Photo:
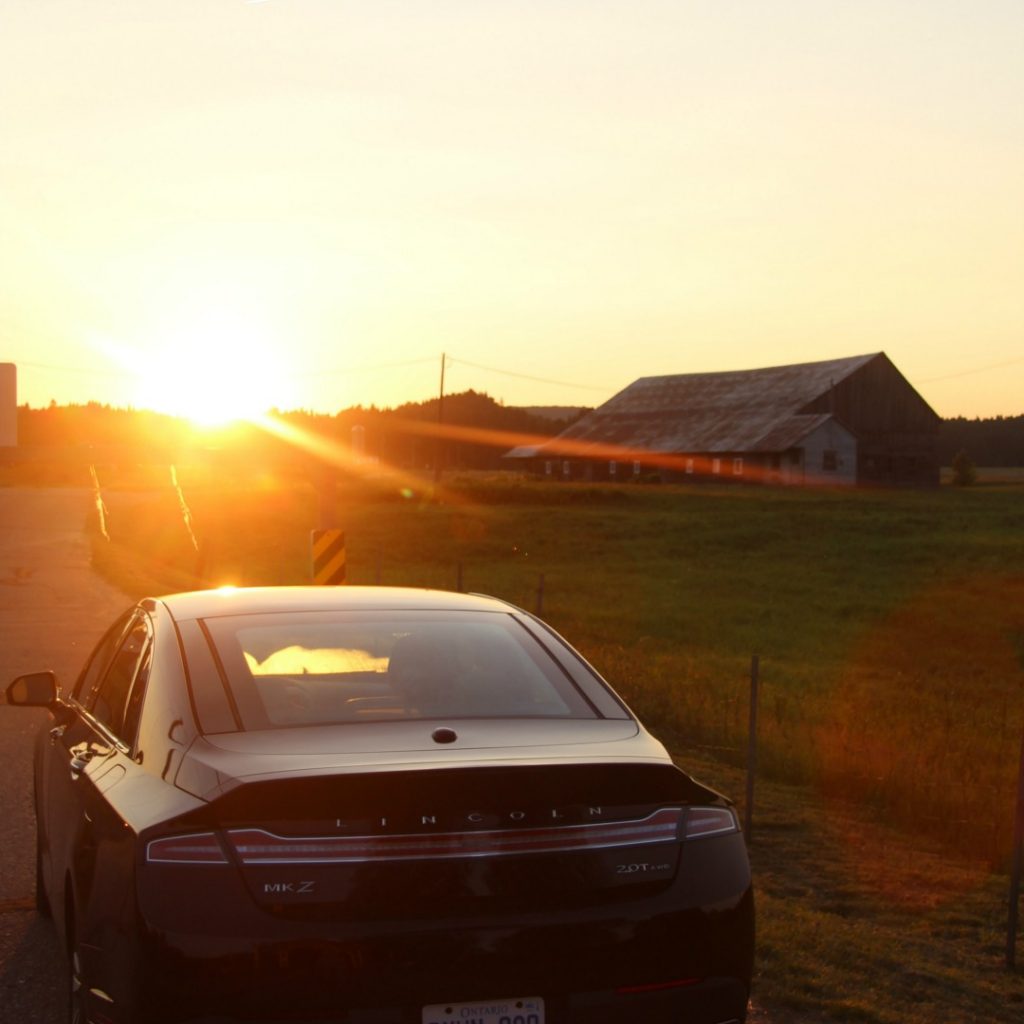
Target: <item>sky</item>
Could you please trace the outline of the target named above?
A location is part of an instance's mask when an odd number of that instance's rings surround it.
[[[884,351],[939,414],[973,417],[1024,413],[1024,5],[1013,0],[49,0],[0,0],[0,361],[17,363],[20,403],[101,402],[192,414],[270,406],[331,412],[355,404],[390,406],[437,395],[443,352],[446,391],[483,390],[509,405],[598,405],[639,376],[752,368]]]

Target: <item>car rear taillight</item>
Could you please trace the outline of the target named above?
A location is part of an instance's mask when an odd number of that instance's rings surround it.
[[[150,863],[195,864],[227,864],[228,860],[216,834],[210,832],[173,836],[152,840],[146,846],[146,860]]]
[[[684,830],[684,838],[688,840],[710,837],[738,831],[740,826],[732,809],[711,807],[690,807],[687,815]]]
[[[261,829],[237,829],[228,832],[228,840],[242,863],[246,865],[304,863],[356,863],[486,857],[559,852],[587,851],[674,842],[680,838],[680,827],[686,811],[680,808],[664,808],[641,820],[563,827],[497,830],[419,835],[332,837],[282,837]]]
[[[376,861],[433,860],[595,850],[706,838],[738,831],[738,821],[730,809],[710,807],[664,808],[640,820],[578,826],[412,835],[336,837],[283,837],[259,828],[229,830],[227,838],[240,861],[246,865],[301,863],[363,863]],[[217,835],[211,832],[163,837],[147,843],[146,862],[173,864],[225,864],[230,863]]]

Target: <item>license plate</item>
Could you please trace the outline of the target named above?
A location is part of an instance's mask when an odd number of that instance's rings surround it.
[[[543,999],[534,997],[524,998],[438,1004],[424,1007],[422,1013],[422,1024],[545,1024]]]

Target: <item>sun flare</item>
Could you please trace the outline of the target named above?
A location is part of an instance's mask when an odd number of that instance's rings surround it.
[[[273,345],[264,324],[239,314],[206,314],[192,323],[166,330],[158,336],[142,370],[138,402],[142,407],[186,418],[201,426],[212,427],[238,420],[258,420],[272,407],[284,407],[290,402],[286,389],[287,377],[279,356],[280,346]]]

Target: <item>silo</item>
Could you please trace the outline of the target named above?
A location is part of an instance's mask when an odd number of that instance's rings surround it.
[[[0,363],[0,447],[13,447],[17,445],[17,382],[16,365],[12,363]]]

